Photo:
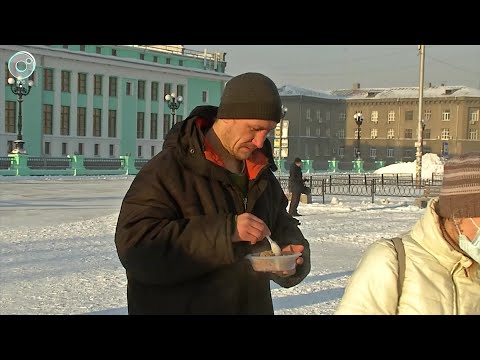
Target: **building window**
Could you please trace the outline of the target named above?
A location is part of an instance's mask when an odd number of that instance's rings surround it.
[[[130,82],[126,82],[126,94],[127,96],[131,96],[133,95],[132,92],[132,83]]]
[[[393,111],[389,111],[388,114],[388,120],[387,118],[388,123],[395,121],[395,111],[391,110]]]
[[[100,152],[100,147],[99,149],[100,144],[94,144],[94,156],[99,156]]]
[[[405,114],[405,120],[413,120],[413,111],[406,111]]]
[[[68,106],[61,106],[61,120],[60,135],[67,136],[71,133],[69,131],[70,115],[70,107]]]
[[[79,143],[78,146],[78,153],[79,155],[83,155],[84,153],[84,145],[83,143]]]
[[[405,139],[412,139],[413,137],[413,129],[405,129]]]
[[[371,131],[371,139],[376,139],[378,135],[378,130],[376,128],[372,128]]]
[[[144,112],[137,112],[137,139],[143,139],[144,137]]]
[[[86,94],[87,92],[87,84],[86,86],[87,80],[87,74],[85,73],[78,73],[78,93],[81,94]]]
[[[202,101],[203,103],[207,103],[208,101],[208,95],[207,91],[202,91]]]
[[[339,121],[341,122],[345,122],[346,120],[346,113],[342,112],[340,112],[339,115]]]
[[[404,152],[404,157],[407,158],[411,158],[412,154],[412,150],[408,149],[405,149]]]
[[[167,95],[171,94],[171,84],[169,83],[165,83],[164,86],[164,96]]]
[[[177,85],[177,96],[182,96],[183,98],[184,94],[184,85]]]
[[[96,47],[96,52],[97,54],[101,54],[101,47],[96,46],[98,47]]]
[[[114,146],[115,145],[111,144],[109,146],[109,156],[113,157],[114,155]]]
[[[44,68],[43,71],[43,88],[44,90],[53,91],[53,69]]]
[[[345,129],[341,128],[343,129],[339,129],[337,133],[337,137],[340,139],[344,139],[345,137]]]
[[[84,107],[78,107],[77,110],[77,136],[86,136],[86,108]]]
[[[305,134],[308,138],[310,135],[310,128],[308,125],[305,129]]]
[[[423,132],[423,139],[431,139],[431,129],[425,129]]]
[[[372,111],[371,116],[371,122],[378,123],[378,111]]]
[[[138,83],[138,99],[145,99],[145,81],[143,80],[139,80]]]
[[[45,142],[44,145],[44,154],[46,155],[50,155],[50,142]]]
[[[171,59],[170,58],[166,58],[166,64],[171,64]]]
[[[470,114],[469,119],[470,117],[470,123],[473,124],[479,120],[479,109],[470,109]]]
[[[158,95],[159,83],[154,81],[151,84],[151,100],[154,101],[158,101]]]
[[[394,135],[395,133],[393,128],[391,128],[387,130],[387,139],[393,139],[394,137]]]
[[[8,140],[10,141],[7,141],[7,152],[10,153],[13,151],[14,147],[14,142],[12,140]]]
[[[153,62],[156,62],[157,64],[158,60],[158,56],[153,56]]]
[[[181,115],[176,115],[175,118],[175,123],[179,123],[179,122],[183,121],[183,116]]]
[[[358,132],[359,134],[359,130],[358,127],[357,127],[354,132],[354,138],[357,139],[359,137]],[[361,128],[360,130],[360,138],[361,136]]]
[[[142,156],[142,146],[138,145],[140,146],[137,146],[137,157],[141,158]]]
[[[117,111],[115,110],[109,110],[108,121],[108,137],[116,137],[116,115]]]
[[[164,114],[163,132],[163,139],[165,139],[171,127],[171,115],[169,114]]]
[[[432,113],[431,110],[425,110],[424,113],[424,119],[425,121],[429,121],[431,118]]]
[[[101,137],[102,136],[101,131],[101,114],[102,110],[98,108],[94,108],[93,117],[93,136],[97,137]]]
[[[477,140],[478,138],[478,130],[476,129],[470,128],[469,131],[469,138],[467,139],[472,140]]]
[[[151,113],[150,133],[150,139],[157,139],[158,137],[158,115],[155,113]]]
[[[338,156],[342,157],[344,156],[344,152],[345,150],[344,146],[340,146],[339,148],[338,146]]]
[[[375,147],[371,147],[370,150],[370,157],[375,159],[377,155],[377,149]]]
[[[70,91],[70,72],[68,71],[61,71],[61,91],[69,93]]]
[[[393,158],[394,156],[394,148],[387,148],[387,157],[389,158]]]
[[[67,155],[67,143],[63,142],[62,145],[62,155]]]
[[[316,112],[316,118],[318,122],[318,123],[322,123],[323,121],[322,117],[321,112],[322,111],[318,110]]]
[[[94,75],[94,95],[102,96],[102,75]]]
[[[48,104],[44,104],[43,107],[43,130],[42,128],[43,134],[49,135],[53,135],[53,105]]]
[[[449,128],[442,128],[441,135],[441,140],[449,140],[450,138],[449,132]]]
[[[442,112],[442,121],[450,121],[450,110],[446,110]]]
[[[316,136],[320,137],[321,135],[321,128],[319,127],[317,128],[316,129]]]
[[[14,101],[6,101],[5,104],[5,132],[8,133],[15,133],[16,131],[16,102]]]
[[[155,155],[155,146],[151,146],[151,157],[154,157]]]
[[[117,77],[109,77],[109,96],[112,97],[116,97],[117,95]]]

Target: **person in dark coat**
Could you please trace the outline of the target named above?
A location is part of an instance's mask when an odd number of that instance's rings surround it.
[[[195,108],[185,120],[175,125],[167,135],[162,151],[143,166],[133,181],[123,200],[115,231],[115,244],[120,261],[126,270],[128,314],[274,314],[269,280],[287,288],[298,284],[310,273],[310,255],[309,244],[298,227],[299,222],[286,212],[288,201],[273,171],[274,159],[266,146],[271,146],[266,137],[281,119],[281,101],[275,84],[266,76],[256,73],[245,73],[229,80],[222,96],[220,106],[202,106]],[[284,250],[301,252],[296,269],[288,273],[266,273],[254,271],[246,255],[271,249],[265,235],[270,235]]]
[[[300,158],[296,157],[290,167],[289,180],[289,190],[291,194],[291,198],[289,208],[289,214],[293,216],[301,216],[297,210],[300,200],[302,193],[306,194],[310,194],[310,188],[305,186],[301,168],[302,164],[302,160]]]

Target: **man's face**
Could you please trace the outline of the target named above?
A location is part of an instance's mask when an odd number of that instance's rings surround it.
[[[235,119],[227,120],[221,119],[217,121],[218,137],[227,151],[238,160],[244,160],[250,157],[253,151],[264,146],[263,144],[269,132],[275,128],[277,124],[276,122],[267,120],[243,119]]]

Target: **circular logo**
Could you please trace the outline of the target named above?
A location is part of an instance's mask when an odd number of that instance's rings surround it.
[[[16,53],[9,59],[8,64],[8,69],[12,76],[19,80],[27,79],[34,71],[36,66],[36,61],[32,54],[25,51],[21,51]]]

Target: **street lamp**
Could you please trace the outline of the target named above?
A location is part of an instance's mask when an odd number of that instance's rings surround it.
[[[18,129],[17,138],[14,142],[15,146],[11,153],[16,154],[20,153],[22,154],[26,154],[26,150],[24,148],[24,142],[22,138],[22,121],[23,123],[22,109],[23,97],[29,95],[31,88],[34,84],[33,80],[29,80],[26,88],[25,83],[26,83],[25,79],[20,79],[8,78],[8,84],[10,84],[11,90],[17,97],[17,101],[19,105],[18,120]]]
[[[283,125],[283,121],[285,117],[288,110],[288,108],[282,105],[281,111],[280,126],[279,142],[278,161],[279,172],[279,176],[281,176],[282,170],[281,162],[282,156],[282,143]]]
[[[165,100],[167,104],[171,111],[172,117],[172,126],[175,125],[176,110],[178,109],[183,101],[183,97],[182,96],[178,96],[174,93],[169,94],[165,95]]]
[[[354,114],[354,119],[357,125],[357,143],[356,160],[361,160],[360,153],[360,128],[362,124],[364,119],[362,113],[360,112],[358,112]]]

